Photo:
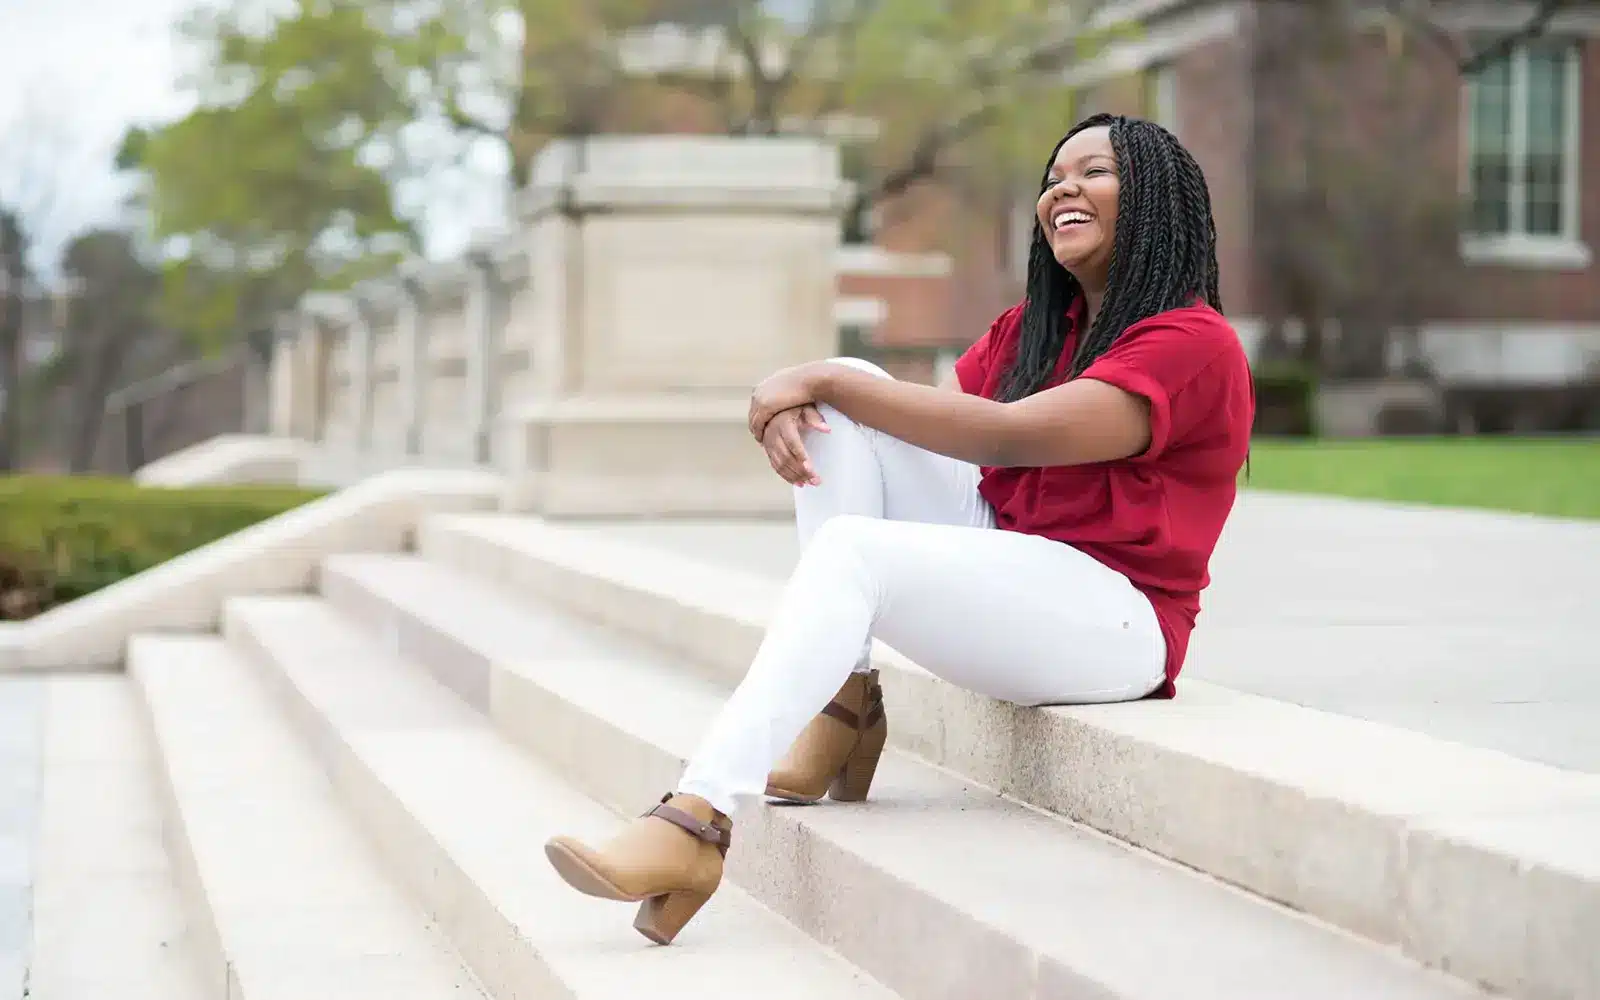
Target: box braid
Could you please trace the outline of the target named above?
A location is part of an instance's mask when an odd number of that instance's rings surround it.
[[[1221,312],[1215,228],[1209,194],[1201,168],[1173,134],[1153,122],[1099,113],[1080,122],[1052,150],[1041,185],[1040,196],[1049,182],[1049,169],[1064,142],[1085,129],[1108,126],[1119,173],[1118,215],[1105,298],[1087,333],[1079,338],[1066,377],[1077,377],[1108,349],[1129,326],[1165,311],[1190,305],[1199,297]],[[1017,351],[997,398],[1009,402],[1034,394],[1050,384],[1065,343],[1067,310],[1082,290],[1077,280],[1056,261],[1041,225],[1036,220],[1030,252],[1026,296]]]

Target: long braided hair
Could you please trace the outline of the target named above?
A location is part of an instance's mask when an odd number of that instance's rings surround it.
[[[1108,126],[1120,178],[1117,222],[1105,298],[1088,331],[1079,338],[1066,377],[1077,377],[1102,355],[1129,326],[1165,311],[1189,305],[1199,297],[1221,313],[1215,227],[1209,194],[1201,168],[1174,135],[1152,121],[1099,113],[1080,122],[1052,150],[1041,185],[1041,197],[1060,147],[1085,129]],[[1065,345],[1067,309],[1083,291],[1078,281],[1057,262],[1042,227],[1036,221],[1030,252],[1026,296],[1016,354],[996,397],[1005,403],[1042,391],[1050,383]]]

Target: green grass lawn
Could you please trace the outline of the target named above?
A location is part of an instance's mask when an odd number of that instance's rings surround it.
[[[1391,501],[1493,509],[1568,517],[1600,519],[1600,438],[1492,438],[1461,438],[1313,441],[1258,439],[1253,446],[1249,478],[1241,481],[1248,488],[1326,494]]]

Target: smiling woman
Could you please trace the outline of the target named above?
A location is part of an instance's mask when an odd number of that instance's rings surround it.
[[[1220,312],[1214,226],[1206,183],[1196,161],[1165,128],[1140,120],[1098,115],[1079,124],[1051,151],[1040,186],[1025,300],[1003,314],[957,363],[955,383],[937,388],[897,382],[866,362],[842,358],[779,371],[754,390],[749,425],[777,473],[794,485],[803,554],[754,661],[670,796],[601,849],[561,836],[546,845],[547,857],[570,885],[593,896],[644,903],[634,926],[653,941],[668,943],[718,887],[737,802],[760,794],[795,802],[865,799],[888,734],[883,696],[866,654],[876,636],[951,683],[1015,704],[1098,703],[1173,696],[1216,542],[1233,505],[1254,412],[1252,382],[1239,339]]]

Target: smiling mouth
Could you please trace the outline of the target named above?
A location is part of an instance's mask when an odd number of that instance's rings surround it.
[[[1068,210],[1056,214],[1052,219],[1053,229],[1058,232],[1068,230],[1076,226],[1085,225],[1092,221],[1092,216],[1085,212],[1077,210]]]

